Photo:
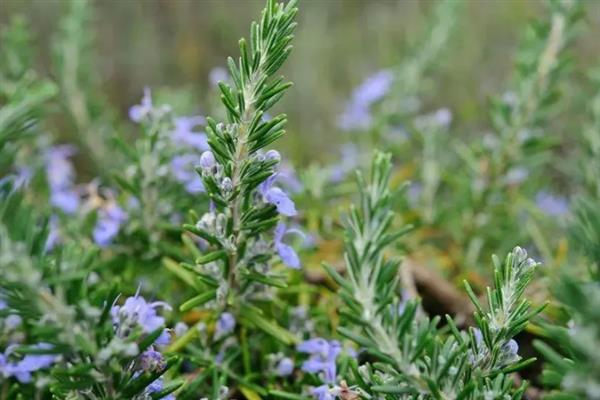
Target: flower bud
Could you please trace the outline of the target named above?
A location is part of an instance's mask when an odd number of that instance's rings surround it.
[[[280,154],[278,151],[274,150],[269,150],[265,155],[265,159],[269,161],[274,160],[275,160],[278,162],[280,162],[281,158]]]
[[[206,151],[204,152],[203,152],[200,158],[200,165],[202,169],[208,170],[214,167],[214,166],[216,162],[213,153],[210,151]]]
[[[233,185],[232,180],[228,177],[224,177],[221,183],[221,189],[222,189],[224,193],[230,193],[233,189]]]

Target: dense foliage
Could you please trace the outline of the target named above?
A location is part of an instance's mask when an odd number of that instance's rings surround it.
[[[145,88],[139,104],[131,106],[126,122],[106,99],[94,72],[94,38],[88,26],[95,10],[89,1],[70,0],[55,39],[50,76],[35,71],[30,26],[17,17],[2,33],[0,66],[0,399],[224,399],[229,398],[338,399],[600,399],[600,82],[598,70],[587,73],[589,96],[575,95],[571,76],[578,66],[569,55],[570,47],[583,29],[585,4],[571,0],[548,1],[548,12],[527,28],[508,90],[490,101],[490,131],[470,137],[452,136],[452,107],[426,110],[423,99],[435,95],[430,78],[462,18],[462,1],[442,0],[434,5],[429,26],[401,64],[375,72],[353,91],[336,123],[349,140],[336,163],[296,169],[273,147],[286,132],[287,115],[277,112],[279,101],[292,84],[277,74],[292,51],[298,3],[268,0],[259,19],[251,24],[249,38],[239,40],[239,56],[211,73],[210,116],[191,114],[186,94]],[[568,130],[573,145],[564,164],[558,164],[560,138],[556,116],[581,107],[586,113]],[[65,143],[48,131],[59,127],[76,132],[76,143]],[[81,158],[97,178],[82,183]],[[554,193],[566,186],[572,198]]]

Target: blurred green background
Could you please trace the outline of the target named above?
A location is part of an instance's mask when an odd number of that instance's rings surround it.
[[[296,86],[287,93],[279,107],[290,115],[290,132],[279,146],[299,164],[336,157],[339,144],[350,139],[336,129],[335,120],[354,87],[370,73],[399,63],[423,32],[433,1],[302,0],[295,49],[283,72]],[[236,44],[264,3],[260,0],[95,0],[94,5],[95,67],[107,97],[125,118],[129,106],[138,102],[144,86],[182,88],[193,94],[194,109],[201,113],[206,110],[211,93],[208,76],[212,68],[224,65],[227,55],[237,53]],[[543,1],[495,0],[467,0],[457,30],[432,74],[434,96],[426,101],[425,109],[444,106],[450,108],[455,115],[454,124],[462,131],[478,132],[486,127],[488,96],[504,92],[510,79],[516,49],[525,24],[544,10]],[[34,28],[39,70],[48,73],[53,38],[67,3],[59,0],[1,0],[0,5],[0,24],[5,25],[13,15],[22,15]],[[600,1],[587,0],[587,33],[580,36],[574,46],[573,55],[583,71],[600,60]],[[576,75],[573,79],[584,79]]]

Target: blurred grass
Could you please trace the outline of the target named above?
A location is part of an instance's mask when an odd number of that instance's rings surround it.
[[[335,118],[355,85],[372,72],[399,62],[422,32],[433,1],[303,0],[301,4],[295,50],[283,73],[296,84],[279,106],[290,114],[290,132],[280,146],[299,163],[336,157],[338,144],[349,139],[335,129]],[[101,76],[105,93],[125,118],[128,107],[138,101],[144,86],[185,88],[193,93],[200,113],[209,93],[208,74],[213,67],[222,66],[227,55],[236,53],[235,44],[264,3],[260,0],[96,0],[93,30],[96,36],[96,70]],[[425,108],[447,106],[455,113],[459,129],[466,131],[485,127],[487,119],[487,98],[492,94],[502,93],[507,86],[517,44],[529,19],[544,11],[543,2],[535,0],[479,1],[469,0],[456,33],[435,72],[433,81],[435,97]],[[39,56],[37,62],[40,70],[48,72],[52,37],[67,3],[59,0],[3,0],[0,4],[0,26],[17,14],[24,15],[33,28]],[[600,36],[600,1],[587,0],[588,15],[587,33],[577,42],[574,53],[575,61],[585,68],[600,61],[600,48],[594,38]]]

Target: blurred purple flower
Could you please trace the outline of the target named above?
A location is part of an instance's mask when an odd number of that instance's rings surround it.
[[[292,374],[294,369],[294,365],[293,361],[289,358],[287,357],[283,357],[278,363],[276,369],[276,374],[279,376],[283,377],[288,376]]]
[[[228,312],[223,312],[220,316],[217,322],[215,332],[215,337],[220,338],[231,333],[235,329],[236,323],[234,316]]]
[[[190,117],[180,117],[175,119],[175,129],[173,132],[173,139],[174,143],[180,146],[190,146],[200,151],[204,151],[209,149],[206,133],[200,131],[195,131],[194,128],[205,123],[205,118],[202,116],[192,116]]]
[[[132,328],[138,326],[142,328],[143,332],[150,333],[164,326],[165,324],[165,319],[157,314],[156,310],[159,306],[170,310],[171,308],[166,302],[156,302],[148,303],[139,293],[134,296],[127,298],[123,306],[115,305],[111,308],[111,316],[118,333],[124,334],[126,336]],[[155,342],[155,344],[162,345],[168,344],[170,340],[169,332],[166,328]]]
[[[345,109],[338,119],[338,127],[344,131],[357,130],[364,130],[368,129],[372,122],[372,117],[369,108],[359,104],[350,103]]]
[[[129,118],[134,122],[139,123],[151,113],[153,106],[150,88],[144,88],[144,93],[140,104],[132,106],[129,110]]]
[[[46,165],[46,173],[50,191],[50,203],[64,212],[70,214],[76,212],[79,207],[80,201],[79,195],[73,188],[75,173],[73,165],[69,159],[75,152],[75,147],[68,145],[51,146],[45,153]]]
[[[529,175],[529,171],[525,168],[521,167],[517,167],[510,169],[507,173],[504,178],[505,183],[509,185],[514,185],[522,183]]]
[[[259,185],[259,190],[262,195],[265,202],[275,205],[279,213],[285,216],[295,216],[297,213],[294,203],[284,191],[277,187],[272,186],[278,174],[273,174],[271,177],[267,178],[264,182]]]
[[[299,235],[304,239],[304,234],[300,230],[296,229],[286,229],[286,225],[280,222],[277,226],[275,230],[274,238],[274,242],[275,248],[282,260],[286,265],[294,269],[300,269],[300,260],[294,248],[290,246],[283,242],[284,235],[295,233]]]
[[[549,216],[557,217],[564,215],[569,212],[569,203],[567,199],[563,197],[557,196],[545,191],[541,191],[536,194],[535,199],[538,208],[542,211]]]
[[[226,69],[222,67],[214,67],[209,73],[209,80],[210,84],[214,87],[217,87],[220,81],[225,82],[229,79],[229,75],[227,69]]]
[[[164,356],[159,352],[151,348],[142,353],[139,358],[140,367],[145,371],[159,371],[165,368],[166,364]]]
[[[151,395],[154,393],[161,392],[159,391],[163,390],[164,385],[164,381],[162,376],[161,376],[146,387],[145,392],[147,395]],[[168,395],[159,399],[163,400],[175,400],[175,396],[173,394]]]
[[[421,129],[423,129],[431,125],[446,129],[450,126],[453,118],[452,112],[447,108],[441,108],[433,112],[418,117],[415,121],[415,125]]]
[[[113,238],[117,235],[123,222],[127,220],[127,215],[123,209],[114,202],[110,201],[107,205],[99,211],[98,218],[96,225],[93,231],[93,237],[95,242],[101,247],[106,247],[111,243]]]
[[[197,193],[205,191],[201,178],[194,169],[198,165],[200,164],[201,159],[198,155],[192,154],[186,154],[182,155],[176,156],[171,160],[171,168],[173,175],[177,181],[183,184],[188,193]]]
[[[323,379],[325,383],[335,383],[337,374],[336,365],[336,360],[341,351],[341,345],[337,340],[328,341],[322,338],[315,338],[305,341],[297,346],[297,351],[310,354],[309,359],[303,363],[302,370],[313,373],[323,372]]]
[[[12,181],[12,190],[18,190],[27,186],[28,186],[30,181],[33,176],[33,171],[30,167],[24,166],[18,166],[15,173],[6,176],[0,179],[0,186],[5,182]]]
[[[79,207],[80,203],[80,198],[78,193],[74,190],[65,190],[53,191],[50,195],[50,203],[54,206],[60,209],[64,212],[68,214],[72,214],[76,212]]]
[[[332,182],[337,183],[341,182],[344,178],[358,166],[359,153],[358,148],[353,143],[348,143],[341,146],[341,158],[339,162],[331,166],[329,170],[330,180]]]
[[[353,91],[352,97],[352,101],[357,104],[362,104],[368,106],[384,97],[389,91],[394,78],[393,73],[389,70],[380,70],[370,76],[360,85]]]
[[[318,400],[334,400],[336,396],[332,394],[330,390],[329,385],[323,385],[314,388],[311,390],[311,394]]]
[[[282,163],[279,167],[276,179],[277,182],[292,193],[297,193],[303,191],[303,183],[299,180],[295,170],[290,164],[286,163]]]
[[[32,372],[50,367],[56,360],[57,356],[53,354],[27,354],[20,360],[15,362],[8,360],[15,346],[9,346],[4,353],[5,354],[0,353],[0,375],[5,378],[14,377],[21,383],[27,383],[31,382],[32,376]],[[31,347],[41,350],[51,350],[52,346],[47,343],[40,343]]]
[[[365,129],[370,126],[372,118],[370,112],[370,106],[385,96],[389,91],[393,82],[394,77],[392,72],[388,70],[381,70],[370,76],[353,91],[351,99],[338,121],[339,127],[344,130],[361,129]]]
[[[49,220],[48,225],[48,235],[46,240],[45,249],[46,251],[50,251],[61,241],[58,220],[57,215],[52,215]]]

